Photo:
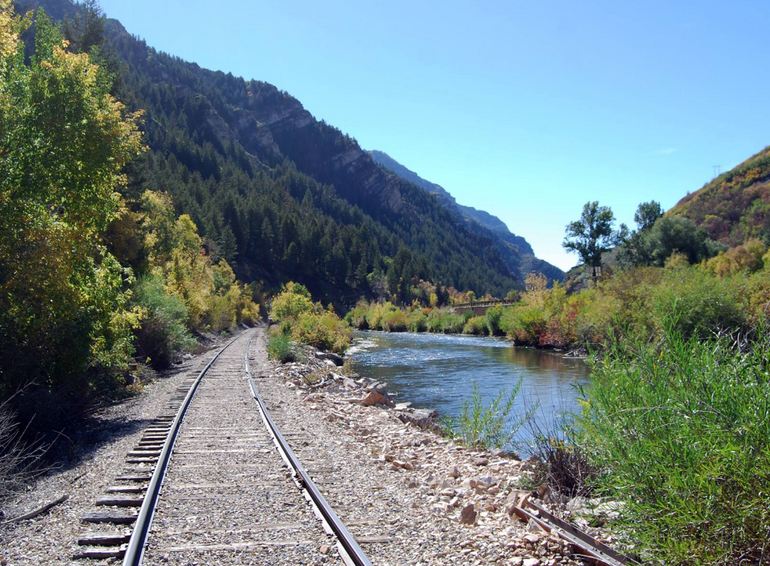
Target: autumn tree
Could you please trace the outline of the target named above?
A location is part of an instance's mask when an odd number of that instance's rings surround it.
[[[41,10],[35,15],[34,52],[26,60],[21,35],[33,19],[16,17],[10,0],[0,0],[0,359],[14,361],[0,365],[0,398],[31,382],[35,394],[65,391],[56,409],[67,412],[68,402],[87,402],[89,392],[97,388],[100,368],[125,368],[132,352],[131,328],[136,324],[136,314],[126,307],[130,297],[126,291],[130,276],[104,246],[102,235],[120,208],[116,190],[126,182],[121,169],[142,149],[136,114],[131,114],[109,94],[109,84],[88,55],[68,53],[58,31]],[[40,417],[56,419],[52,411]]]

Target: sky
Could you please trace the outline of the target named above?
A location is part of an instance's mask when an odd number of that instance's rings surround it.
[[[532,1],[446,0],[438,1],[234,0],[100,0],[103,10],[153,47],[210,68],[271,83],[295,96],[310,112],[355,138],[364,149],[380,149],[423,177],[444,187],[461,203],[492,212],[531,243],[538,256],[566,270],[578,261],[561,247],[565,225],[578,217],[584,203],[593,199],[611,207],[619,221],[632,225],[637,204],[655,199],[668,209],[686,194],[770,144],[770,41],[770,3],[765,0],[672,0],[638,2],[553,0]]]

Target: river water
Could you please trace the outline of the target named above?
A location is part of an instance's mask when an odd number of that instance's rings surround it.
[[[389,390],[398,394],[398,401],[410,401],[415,407],[436,409],[441,415],[459,416],[464,402],[471,396],[472,384],[477,383],[483,400],[488,403],[502,390],[509,391],[520,378],[522,385],[513,414],[523,414],[533,409],[533,423],[543,431],[551,430],[564,413],[579,411],[577,385],[587,383],[588,367],[582,360],[566,358],[556,353],[531,349],[513,347],[510,342],[501,339],[454,335],[369,332],[357,332],[350,354],[354,369],[360,374],[388,383]],[[533,434],[533,426],[524,426],[519,431],[513,448],[526,454]]]

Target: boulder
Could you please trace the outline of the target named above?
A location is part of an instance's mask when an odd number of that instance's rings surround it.
[[[367,393],[364,398],[358,402],[363,406],[373,406],[377,405],[392,406],[393,402],[387,395],[376,390],[372,390]]]
[[[333,362],[337,366],[341,366],[345,363],[343,357],[337,354],[330,352],[316,351],[314,356],[318,359],[323,360],[327,360]]]
[[[417,427],[426,430],[438,431],[439,427],[438,420],[439,415],[435,410],[423,409],[411,409],[400,412],[397,416],[404,424],[412,424]]]

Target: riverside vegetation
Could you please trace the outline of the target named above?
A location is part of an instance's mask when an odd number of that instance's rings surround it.
[[[646,560],[680,564],[760,563],[767,558],[770,496],[764,488],[770,473],[770,379],[767,372],[767,316],[770,303],[770,254],[764,241],[754,237],[730,248],[718,244],[686,218],[662,216],[659,209],[644,202],[638,213],[638,230],[625,236],[602,264],[602,271],[575,291],[555,282],[550,288],[544,278],[530,275],[518,301],[511,307],[492,307],[483,316],[455,313],[451,307],[433,307],[420,304],[398,307],[391,302],[359,302],[345,317],[353,327],[391,331],[463,332],[469,334],[507,336],[517,345],[584,350],[590,352],[591,382],[583,392],[583,410],[564,423],[565,430],[543,432],[536,451],[550,468],[543,477],[553,479],[552,488],[573,495],[596,494],[618,502],[619,517],[613,526],[630,538],[639,556]]]

